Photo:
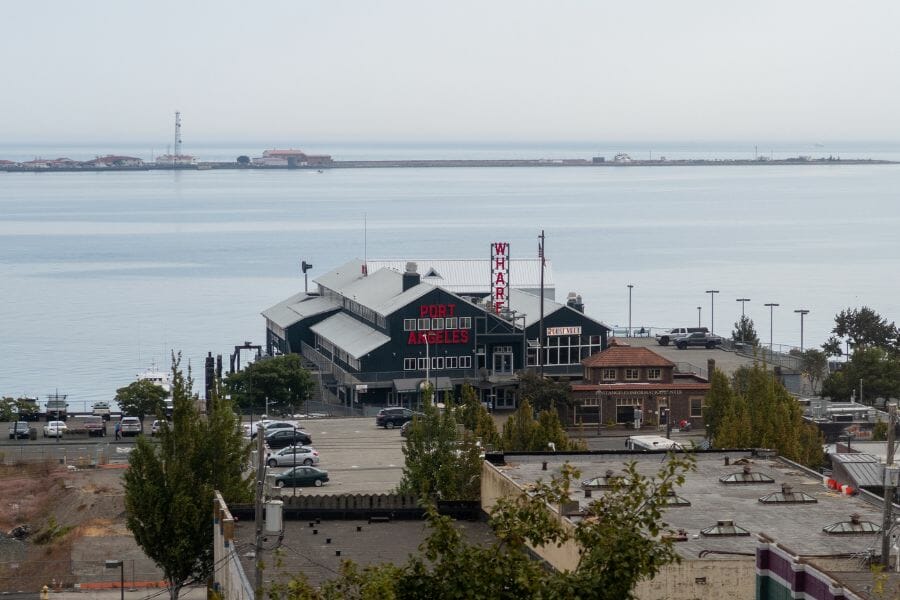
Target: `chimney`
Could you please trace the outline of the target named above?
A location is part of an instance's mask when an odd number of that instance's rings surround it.
[[[402,289],[404,292],[419,284],[421,280],[420,274],[417,273],[417,264],[414,262],[407,262],[406,267],[406,271],[402,276]]]
[[[707,380],[710,381],[712,380],[712,376],[715,370],[716,366],[715,359],[710,358],[707,362]]]
[[[584,306],[582,301],[582,297],[574,292],[569,292],[567,298],[566,305],[579,312],[584,313]]]

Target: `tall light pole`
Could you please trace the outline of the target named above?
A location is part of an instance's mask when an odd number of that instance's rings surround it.
[[[742,316],[740,326],[741,342],[742,346],[745,341],[744,337],[745,331],[744,323],[745,317],[745,303],[751,300],[748,298],[739,298],[735,301],[741,302],[742,308]]]
[[[700,306],[697,307],[698,313],[698,328],[701,327],[701,315],[702,307]]]
[[[719,293],[719,290],[706,290],[706,293],[710,294],[711,300],[711,320],[710,333],[714,335],[714,296]]]
[[[426,331],[423,337],[425,341],[426,347],[426,368],[425,372],[426,376],[426,386],[430,386],[430,344],[428,340],[428,336],[429,332]],[[436,399],[432,395],[432,402],[436,404]]]
[[[774,356],[773,355],[773,351],[774,347],[773,342],[773,308],[781,305],[777,303],[765,303],[764,306],[770,307],[770,357]]]
[[[801,354],[804,350],[804,316],[810,312],[808,309],[797,309],[793,312],[800,314],[800,321],[801,327],[800,326],[801,339],[800,348]]]
[[[632,290],[634,286],[633,284],[627,284],[628,292],[628,337],[632,337]]]

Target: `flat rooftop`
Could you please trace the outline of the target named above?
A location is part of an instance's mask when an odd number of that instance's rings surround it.
[[[750,457],[750,451],[710,451],[696,453],[696,471],[687,474],[685,484],[676,490],[678,496],[690,502],[689,506],[668,507],[663,517],[672,530],[685,529],[688,541],[676,542],[677,551],[686,559],[698,558],[701,552],[708,558],[746,558],[740,555],[716,554],[716,552],[754,554],[756,549],[756,533],[764,533],[779,540],[801,555],[813,556],[818,555],[861,553],[872,547],[880,547],[880,536],[876,534],[826,534],[822,528],[836,523],[850,521],[851,514],[858,513],[861,520],[881,524],[881,506],[869,503],[860,496],[846,496],[826,488],[821,478],[783,459]],[[566,462],[580,470],[582,476],[574,483],[569,497],[584,507],[602,494],[604,490],[592,490],[593,498],[585,498],[580,481],[605,475],[607,469],[621,474],[625,463],[633,460],[637,462],[639,472],[645,475],[656,474],[665,459],[665,453],[615,453],[595,452],[563,455],[505,455],[506,465],[497,467],[503,475],[521,487],[539,480],[550,481]],[[805,493],[815,499],[816,503],[790,504],[786,503],[764,504],[758,498],[781,491],[782,484],[790,484],[794,493]],[[743,458],[753,472],[768,476],[774,482],[729,484],[719,482],[720,477],[742,472],[744,464],[733,464]],[[718,520],[732,520],[734,525],[748,531],[751,535],[738,537],[712,537],[701,534],[702,529],[716,526]],[[547,471],[542,470],[542,461],[548,461]],[[731,464],[725,465],[726,456]]]
[[[264,550],[261,556],[266,565],[263,578],[266,587],[274,582],[284,583],[296,574],[304,574],[312,585],[317,586],[338,576],[342,561],[349,559],[362,566],[387,563],[404,564],[411,554],[418,554],[418,548],[430,531],[423,520],[395,520],[370,524],[367,520],[322,520],[317,524],[314,519],[284,520],[284,538],[279,550]],[[241,521],[235,525],[235,540],[242,566],[251,584],[254,580],[255,561],[249,553],[253,551],[255,530],[253,521]],[[485,521],[455,521],[455,526],[468,542],[488,545],[496,539]],[[276,544],[277,536],[269,536],[263,548],[273,548]]]

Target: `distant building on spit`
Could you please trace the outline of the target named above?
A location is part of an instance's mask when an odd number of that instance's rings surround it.
[[[295,149],[273,149],[264,151],[262,157],[257,157],[252,159],[252,164],[257,166],[266,167],[288,167],[292,168],[309,167],[325,167],[333,165],[333,161],[331,155],[315,155],[307,154],[301,150]]]

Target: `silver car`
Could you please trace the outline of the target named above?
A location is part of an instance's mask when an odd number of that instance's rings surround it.
[[[274,452],[267,457],[267,465],[270,467],[302,465],[313,465],[319,463],[319,453],[313,448],[309,446],[289,446]]]

